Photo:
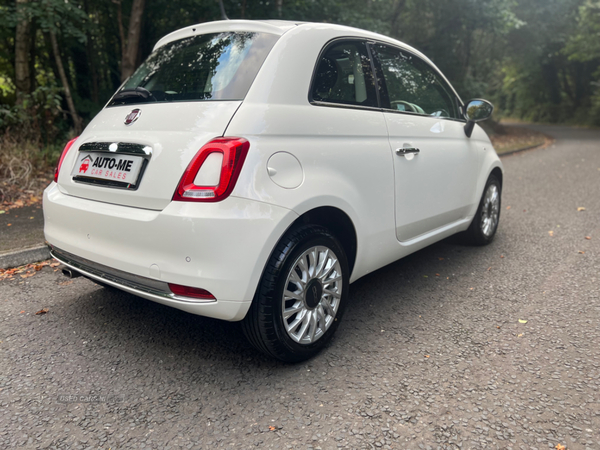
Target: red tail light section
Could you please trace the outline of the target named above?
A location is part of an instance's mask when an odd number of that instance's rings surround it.
[[[176,191],[173,197],[173,201],[208,202],[217,202],[227,198],[235,186],[250,146],[249,142],[242,138],[228,137],[214,139],[201,148],[192,160],[185,171]],[[198,186],[193,183],[200,169],[207,158],[211,153],[219,153],[223,154],[223,158],[221,168],[220,180],[217,186]]]
[[[170,289],[174,294],[186,297],[208,300],[215,300],[215,297],[211,293],[204,289],[185,286],[169,283],[168,285]]]
[[[74,144],[78,137],[75,137],[75,138],[69,141],[64,148],[57,165],[54,175],[54,182],[57,182],[58,180],[59,173],[64,159],[72,145]]]

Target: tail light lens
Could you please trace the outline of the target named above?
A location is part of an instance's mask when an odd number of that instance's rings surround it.
[[[75,138],[69,141],[64,148],[57,165],[54,175],[54,182],[57,182],[58,180],[59,173],[64,159],[72,145],[74,144],[78,137],[75,137]]]
[[[173,197],[173,201],[210,202],[218,202],[228,197],[236,183],[250,146],[249,142],[242,138],[217,138],[204,145],[198,152],[187,167]],[[198,174],[208,157],[216,152],[223,155],[220,170],[220,177],[217,177],[216,185],[210,186],[196,185],[195,181]],[[213,157],[208,164],[214,164],[215,159]],[[200,179],[207,179],[201,175]]]
[[[171,291],[176,295],[193,298],[208,300],[215,300],[215,297],[211,293],[204,289],[185,286],[169,283],[168,285]]]

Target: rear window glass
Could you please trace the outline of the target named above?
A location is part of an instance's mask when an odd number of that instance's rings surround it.
[[[112,99],[109,106],[140,103],[157,102],[224,100],[243,100],[263,62],[279,36],[265,33],[243,32],[226,32],[224,33],[200,35],[175,41],[162,46],[149,56]]]

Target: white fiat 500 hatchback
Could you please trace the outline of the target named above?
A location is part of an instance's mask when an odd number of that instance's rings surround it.
[[[159,40],[152,53],[80,135],[65,146],[53,181],[44,193],[45,234],[53,256],[64,264],[66,274],[78,275],[187,312],[241,323],[245,333],[255,348],[283,361],[300,361],[317,353],[335,333],[347,300],[350,283],[383,266],[460,231],[467,240],[479,245],[491,242],[498,225],[503,174],[501,164],[485,132],[475,123],[490,116],[493,107],[483,99],[464,103],[433,63],[413,48],[382,35],[337,25],[272,21],[220,21],[183,28]]]

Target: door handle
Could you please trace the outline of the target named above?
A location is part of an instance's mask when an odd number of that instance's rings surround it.
[[[408,154],[415,154],[415,155],[420,153],[420,149],[415,147],[407,147],[403,148],[399,148],[395,150],[398,155],[405,156]]]

